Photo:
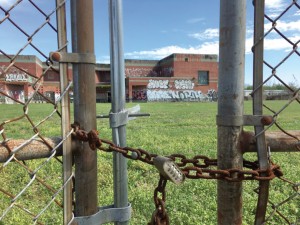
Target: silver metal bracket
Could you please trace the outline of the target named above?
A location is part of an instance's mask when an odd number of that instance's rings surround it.
[[[118,113],[114,113],[110,112],[109,115],[97,115],[96,118],[109,118],[110,120],[110,127],[113,128],[119,127],[128,123],[128,120],[131,120],[136,118],[137,117],[151,116],[150,115],[149,113],[139,113],[140,109],[140,107],[141,106],[137,105],[133,107],[128,109],[125,109]]]
[[[272,116],[262,115],[251,115],[235,116],[231,116],[229,115],[225,116],[221,116],[217,115],[216,120],[216,124],[222,126],[263,126],[272,124],[274,122],[274,118]]]
[[[132,114],[128,114],[129,120],[130,118],[141,117],[150,116],[150,114],[148,113],[136,113]],[[110,116],[108,115],[97,115],[96,118],[101,118],[99,119],[106,118],[110,118]]]
[[[91,64],[95,64],[96,62],[96,58],[94,54],[86,53],[75,53],[57,52],[50,52],[50,59],[56,62],[67,63],[78,63]]]
[[[125,222],[130,220],[131,216],[131,206],[130,203],[127,207],[121,208],[114,208],[114,205],[105,206],[103,207],[99,207],[99,211],[95,214],[90,216],[79,217],[75,217],[74,220],[77,225],[99,225],[111,222]]]
[[[126,110],[122,110],[124,111],[121,111],[117,113],[112,113],[112,111],[109,115],[110,123],[110,127],[112,128],[116,128],[127,124],[128,120],[128,111]]]

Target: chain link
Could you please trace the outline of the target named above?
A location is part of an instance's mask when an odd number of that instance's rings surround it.
[[[154,191],[154,201],[156,209],[155,210],[152,215],[151,220],[148,224],[149,225],[168,225],[170,224],[169,219],[169,217],[166,211],[165,205],[166,197],[166,192],[165,190],[167,182],[167,179],[160,175],[160,179],[158,185]],[[160,197],[159,198],[159,193],[162,196]]]
[[[217,160],[201,155],[197,155],[192,158],[188,158],[182,154],[173,154],[167,157],[173,160],[185,175],[188,179],[212,179],[225,180],[233,182],[239,182],[245,180],[255,180],[259,181],[266,180],[271,180],[277,177],[284,176],[279,166],[271,162],[270,168],[264,170],[259,169],[259,163],[257,162],[243,161],[243,167],[247,168],[247,170],[235,168],[225,169],[223,170],[210,168],[217,166]],[[127,147],[119,147],[110,141],[101,139],[97,136],[98,132],[94,130],[87,132],[80,129],[79,125],[73,124],[72,126],[74,130],[73,134],[73,138],[82,141],[88,142],[92,150],[98,149],[105,152],[116,152],[121,154],[125,157],[134,160],[138,160],[153,166],[153,159],[159,155],[153,154],[143,149]]]
[[[197,155],[192,158],[188,158],[182,154],[173,154],[167,157],[174,161],[182,171],[186,178],[193,179],[212,179],[225,180],[231,182],[240,182],[244,180],[256,180],[260,181],[267,180],[271,180],[277,177],[283,176],[279,166],[275,164],[271,163],[269,168],[266,170],[259,169],[259,163],[245,160],[243,162],[243,167],[248,168],[248,170],[233,168],[224,170],[218,169],[211,169],[211,167],[217,167],[217,160],[201,155]],[[141,161],[150,165],[154,165],[154,158],[158,156],[157,154],[153,154],[143,149],[137,149],[129,147],[119,147],[110,141],[101,139],[97,136],[98,132],[94,130],[87,132],[80,129],[79,124],[73,124],[73,139],[88,142],[92,150],[96,150],[95,146],[100,150],[107,152],[116,152],[121,154],[128,159],[137,160]],[[154,191],[154,199],[155,209],[152,215],[151,220],[147,225],[170,225],[169,217],[167,213],[165,205],[166,199],[166,192],[165,190],[167,182],[167,178],[166,178],[160,174],[160,179],[158,185]]]

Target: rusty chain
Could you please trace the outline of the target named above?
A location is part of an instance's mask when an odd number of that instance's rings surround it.
[[[166,190],[165,190],[167,182],[167,179],[161,175],[157,186],[154,191],[154,201],[156,209],[155,210],[152,215],[151,220],[148,224],[149,225],[168,225],[170,224],[169,219],[169,217],[166,211],[165,205],[166,199]],[[160,197],[159,198],[159,193],[162,196]]]
[[[259,163],[245,160],[243,162],[243,167],[248,168],[248,170],[234,168],[222,170],[220,169],[211,169],[211,167],[217,167],[217,160],[201,155],[197,155],[192,158],[188,158],[182,154],[173,154],[167,157],[173,160],[182,171],[186,178],[193,179],[219,179],[226,180],[230,182],[240,182],[244,180],[256,180],[260,181],[265,180],[271,180],[277,177],[283,176],[279,166],[273,163],[270,163],[270,168],[263,170],[259,169]],[[121,154],[128,159],[137,160],[141,161],[150,165],[154,165],[154,158],[158,156],[157,154],[150,153],[144,149],[127,147],[119,147],[112,142],[107,140],[98,138],[99,132],[95,130],[88,132],[81,129],[78,123],[72,124],[73,131],[72,138],[79,141],[88,142],[91,149],[94,150],[98,149],[105,152],[116,152]],[[169,217],[166,210],[166,190],[165,190],[168,179],[160,174],[160,178],[157,186],[154,191],[154,199],[155,209],[148,224],[149,225],[170,225]]]
[[[271,180],[277,177],[284,176],[278,165],[271,163],[270,168],[263,170],[259,169],[259,163],[245,160],[243,162],[243,167],[247,168],[247,170],[235,168],[225,169],[213,169],[210,167],[217,167],[217,160],[208,158],[208,157],[201,155],[197,155],[192,158],[188,158],[182,154],[173,154],[167,157],[173,160],[185,175],[188,179],[211,179],[226,180],[232,182],[239,182],[245,180],[255,180],[259,181],[266,180]],[[98,136],[98,131],[94,130],[87,132],[81,129],[78,124],[73,124],[72,127],[74,130],[72,137],[77,140],[81,141],[88,142],[92,150],[98,149],[105,152],[116,152],[121,154],[128,159],[137,160],[141,161],[150,165],[153,165],[153,159],[158,156],[143,149],[127,147],[119,147],[112,142],[107,140],[101,139]]]

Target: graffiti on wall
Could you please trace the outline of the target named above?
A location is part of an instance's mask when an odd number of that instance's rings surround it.
[[[149,80],[149,82],[147,86],[148,89],[167,89],[171,87],[170,82],[169,80]],[[190,81],[192,80],[186,80],[182,79],[180,80],[175,80],[174,83],[175,89],[182,90],[192,90],[194,87],[194,82]]]
[[[217,101],[217,92],[211,88],[206,94],[198,90],[193,90],[195,85],[192,80],[184,79],[179,79],[174,81],[174,85],[168,80],[155,80],[151,79],[147,85],[147,89],[137,90],[132,90],[132,100],[136,100],[159,101]]]
[[[25,102],[25,100],[24,91],[16,91],[8,90],[10,91],[6,91],[6,94],[11,97],[10,98],[8,97],[4,97],[4,103],[8,104],[12,104],[17,102],[14,100],[17,100],[21,102]]]
[[[6,75],[5,72],[6,69],[8,69],[4,66],[0,66],[0,70],[1,74],[5,74],[4,78],[5,81],[10,82],[24,82],[28,81],[28,75],[24,72],[16,68],[9,68],[7,72],[6,70]]]
[[[142,77],[151,76],[155,77],[158,76],[157,72],[151,68],[125,68],[125,75],[128,76],[133,76]]]
[[[168,89],[169,87],[169,80],[149,80],[149,82],[147,86],[148,89]]]
[[[26,82],[28,79],[26,74],[6,74],[5,77],[5,81],[9,82],[16,81]]]
[[[147,90],[147,97],[148,101],[156,101],[167,100],[178,101],[182,100],[199,101],[205,100],[207,97],[201,91],[187,90],[178,91],[168,90]]]
[[[192,80],[184,79],[179,79],[174,81],[174,86],[171,90],[172,86],[169,80],[150,80],[147,86],[147,90],[146,97],[148,101],[217,101],[217,92],[212,89],[205,94],[197,90],[193,90],[195,85]]]
[[[176,80],[174,81],[175,89],[193,89],[194,87],[194,83],[190,80]]]
[[[132,93],[132,99],[135,100],[140,100],[144,101],[147,100],[147,90],[133,90]]]

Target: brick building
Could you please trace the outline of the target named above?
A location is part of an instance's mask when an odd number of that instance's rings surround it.
[[[200,100],[205,97],[208,92],[212,90],[217,91],[218,71],[218,66],[217,55],[185,54],[173,54],[160,60],[125,60],[126,91],[127,99],[132,100],[161,101],[175,101],[186,100],[195,101]],[[0,101],[8,103],[11,101],[8,95],[23,102],[33,94],[35,89],[39,88],[39,92],[53,100],[60,95],[59,80],[59,75],[57,67],[50,68],[43,62],[35,56],[19,56],[13,61],[16,62],[12,65],[6,56],[0,55]],[[95,75],[96,96],[97,102],[110,102],[110,64],[96,64]],[[72,72],[71,65],[68,72],[71,80]],[[39,99],[40,95],[35,95],[34,100]]]
[[[12,103],[13,101],[9,98],[5,96],[10,96],[15,99],[19,101],[24,102],[26,97],[32,95],[33,91],[31,84],[42,74],[43,70],[43,65],[41,61],[37,57],[33,56],[20,56],[16,57],[14,66],[11,64],[7,57],[0,55],[0,98],[0,102]]]
[[[218,66],[217,55],[185,54],[173,54],[160,60],[125,60],[125,69],[127,92],[129,100],[168,101],[191,100],[200,100],[205,97],[207,93],[211,90],[217,91],[218,73]]]

